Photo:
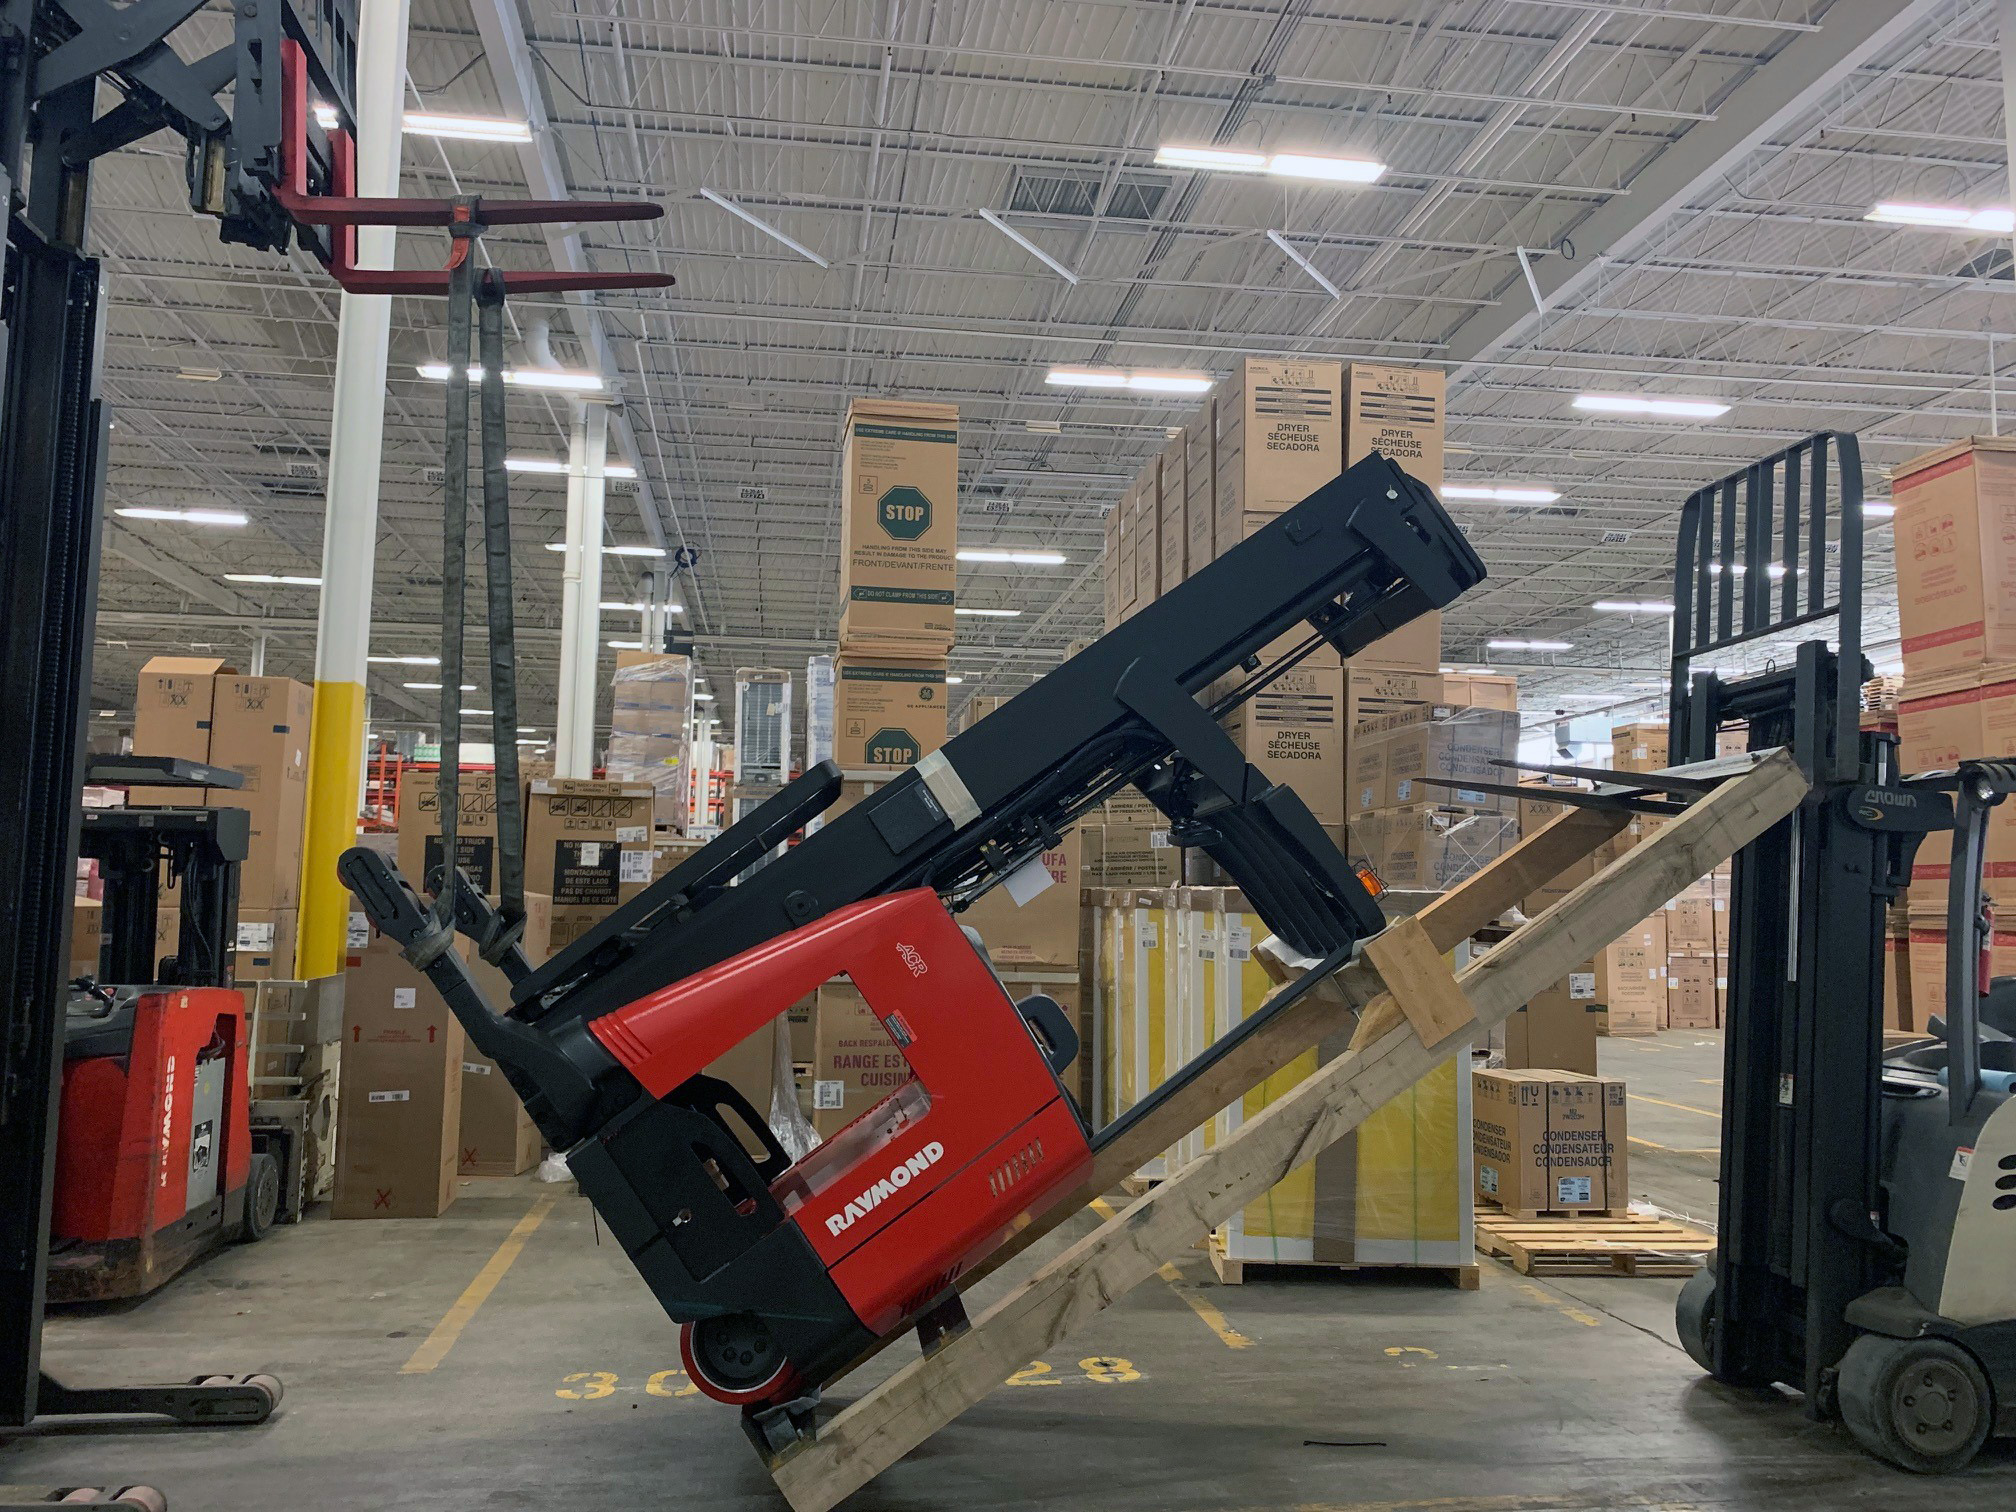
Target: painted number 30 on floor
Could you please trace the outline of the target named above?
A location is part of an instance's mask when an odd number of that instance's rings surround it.
[[[1120,1357],[1094,1356],[1077,1361],[1076,1372],[1060,1372],[1045,1362],[1033,1362],[1011,1375],[1004,1384],[1011,1386],[1046,1387],[1088,1382],[1104,1385],[1131,1383],[1142,1379],[1142,1372],[1130,1361]],[[554,1395],[567,1401],[597,1401],[639,1389],[611,1371],[595,1370],[567,1374]],[[653,1372],[644,1381],[642,1392],[653,1397],[680,1399],[698,1396],[701,1391],[682,1370],[674,1368]]]

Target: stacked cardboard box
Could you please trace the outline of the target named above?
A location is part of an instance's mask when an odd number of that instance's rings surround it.
[[[1422,703],[1364,719],[1352,732],[1346,763],[1350,840],[1353,853],[1369,863],[1386,886],[1403,889],[1443,889],[1462,881],[1513,844],[1517,836],[1517,807],[1510,799],[1482,789],[1444,786],[1441,781],[1504,781],[1505,771],[1492,763],[1516,756],[1519,719],[1511,710]]]
[[[340,1219],[438,1217],[454,1200],[466,1043],[462,1028],[427,978],[408,964],[391,941],[379,936],[350,958],[343,991],[343,1094],[339,1103],[332,1216]]]
[[[1697,880],[1666,904],[1664,912],[1668,957],[1667,1027],[1685,1030],[1720,1028],[1726,1007],[1729,897],[1727,879],[1714,875]]]
[[[946,737],[947,658],[953,642],[958,520],[958,414],[952,405],[862,398],[849,403],[842,462],[843,511],[839,653],[833,667],[833,759],[845,770],[907,766],[942,745]]]
[[[245,980],[292,977],[297,936],[312,691],[289,678],[240,675],[214,658],[156,657],[144,666],[137,689],[134,749],[138,754],[178,756],[237,771],[243,780],[239,789],[134,788],[128,797],[135,806],[203,805],[244,809],[249,819],[249,851],[239,870],[239,937],[236,943],[236,975]],[[171,888],[163,893],[164,909],[175,909],[179,897]]]
[[[551,899],[562,920],[575,916],[598,919],[640,892],[651,881],[655,855],[652,821],[657,794],[649,783],[602,780],[543,778],[528,782],[525,801],[525,890]]]
[[[1629,1205],[1627,1102],[1624,1082],[1558,1070],[1490,1070],[1474,1072],[1472,1107],[1477,1196],[1512,1212],[1620,1210]]]
[[[1168,819],[1145,798],[1131,788],[1106,801],[1096,815],[1080,822],[1082,880],[1085,887],[1117,888],[1174,886],[1180,879],[1181,852],[1170,844]]]
[[[1083,886],[1083,832],[1075,828],[1023,869],[992,889],[960,915],[960,922],[978,932],[997,971],[1063,970],[1075,973],[1079,963],[1080,896]]]
[[[2016,666],[1989,680],[1991,673],[1979,671],[1968,685],[1942,687],[1939,679],[1927,677],[1925,685],[1908,681],[1898,707],[1899,760],[1906,773],[1950,770],[1965,758],[2008,759],[2016,756]],[[2016,909],[2016,806],[2004,803],[1990,812],[1982,880],[1982,894],[2003,909]],[[1950,877],[1951,834],[1942,832],[1925,836],[1914,859],[1909,895],[1911,908],[1929,921],[1944,918]]]
[[[1342,826],[1346,819],[1344,798],[1345,736],[1342,669],[1304,663],[1286,672],[1226,716],[1226,728],[1250,764],[1272,782],[1288,785],[1301,797],[1321,826]]]
[[[459,867],[472,883],[487,896],[496,897],[497,793],[495,773],[487,771],[462,771],[457,774],[456,847]],[[399,786],[397,868],[415,887],[424,889],[428,879],[442,864],[440,791],[437,774],[410,774]]]
[[[1640,772],[1658,771],[1668,766],[1669,728],[1664,722],[1638,722],[1613,726],[1611,767],[1617,770]]]
[[[604,769],[612,780],[648,783],[655,790],[653,824],[676,833],[685,831],[689,812],[689,731],[693,685],[690,657],[640,651],[619,651],[612,681],[612,728]]]

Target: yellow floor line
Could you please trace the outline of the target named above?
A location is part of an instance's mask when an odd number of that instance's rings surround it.
[[[430,1372],[436,1368],[451,1350],[471,1320],[508,1271],[529,1238],[555,1206],[558,1194],[547,1194],[537,1200],[400,1370],[402,1374]]]
[[[1659,1098],[1641,1094],[1628,1094],[1631,1100],[1692,1113],[1702,1117],[1720,1121],[1722,1116],[1720,1112],[1669,1101]]]
[[[1662,1153],[1681,1155],[1712,1156],[1719,1156],[1719,1147],[1693,1148],[1667,1146],[1642,1137],[1633,1135],[1627,1137],[1630,1143],[1644,1146]]]
[[[1241,1349],[1252,1347],[1254,1341],[1233,1328],[1220,1310],[1196,1291],[1190,1282],[1171,1264],[1165,1263],[1159,1267],[1159,1274],[1228,1348]],[[1104,1219],[1110,1220],[1117,1216],[1116,1211],[1104,1199],[1095,1198],[1091,1205]]]
[[[1697,1082],[1706,1085],[1722,1085],[1722,1077],[1710,1077],[1708,1078],[1696,1078]]]

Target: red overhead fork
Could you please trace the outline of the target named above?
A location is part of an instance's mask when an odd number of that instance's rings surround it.
[[[663,217],[663,205],[645,200],[531,200],[487,201],[478,195],[446,199],[371,198],[355,196],[355,141],[341,125],[330,129],[329,193],[311,192],[307,138],[310,107],[306,61],[300,44],[290,39],[282,44],[282,81],[285,122],[281,145],[281,183],[274,187],[275,198],[297,223],[335,227],[332,256],[322,259],[329,274],[349,293],[393,295],[449,294],[453,270],[468,256],[472,237],[494,226],[654,220]],[[441,227],[454,238],[448,262],[440,269],[366,269],[356,266],[357,226]],[[670,274],[552,269],[508,273],[509,290],[519,293],[657,289],[675,285]]]

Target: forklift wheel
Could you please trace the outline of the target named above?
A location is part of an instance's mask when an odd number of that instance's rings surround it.
[[[250,1157],[242,1238],[246,1242],[260,1240],[271,1230],[277,1221],[280,1201],[280,1172],[278,1162],[270,1152],[258,1152]]]
[[[1771,1384],[1765,1376],[1739,1371],[1718,1371],[1713,1364],[1713,1340],[1718,1320],[1714,1257],[1710,1256],[1704,1268],[1694,1274],[1684,1286],[1676,1303],[1676,1332],[1690,1358],[1711,1376],[1727,1385],[1752,1388]]]
[[[1967,1350],[1943,1338],[1900,1339],[1866,1333],[1857,1338],[1843,1357],[1839,1373],[1840,1413],[1865,1451],[1911,1472],[1939,1475],[1960,1470],[1971,1461],[1987,1437],[1995,1415],[1991,1385],[1978,1362]]]

